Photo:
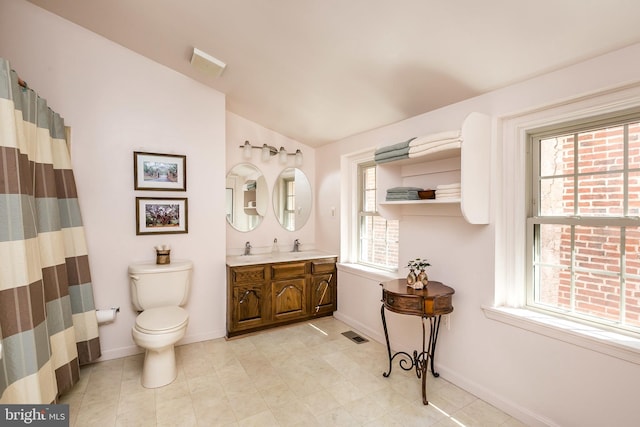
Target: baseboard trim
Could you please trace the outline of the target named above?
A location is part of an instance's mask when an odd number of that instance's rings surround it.
[[[333,313],[334,318],[341,321],[345,323],[354,329],[372,339],[380,343],[385,343],[384,335],[368,327],[362,323],[338,311]]]
[[[483,386],[470,380],[445,366],[440,362],[438,362],[438,371],[442,378],[472,394],[531,427],[560,427],[560,425],[545,417],[517,404],[509,399],[495,393]]]
[[[438,371],[443,379],[463,389],[531,427],[560,427],[559,425],[548,419],[527,409],[504,397],[496,394],[480,384],[470,381],[465,377],[443,365],[441,359],[438,362]],[[358,321],[340,312],[334,312],[334,317],[361,333],[386,346],[384,335],[370,328]],[[391,342],[392,349],[399,348],[408,348],[410,343]]]
[[[116,359],[127,357],[143,353],[143,349],[134,344],[130,346],[102,351],[101,357],[95,361],[99,362]],[[225,329],[221,329],[198,334],[188,335],[179,341],[176,345],[177,346],[212,340],[225,337],[226,331]]]

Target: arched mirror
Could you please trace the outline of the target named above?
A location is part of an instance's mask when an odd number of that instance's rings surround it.
[[[253,230],[260,224],[266,213],[268,204],[269,193],[265,178],[260,170],[254,165],[247,163],[235,165],[228,173],[226,179],[226,214],[227,222],[234,228],[239,231],[246,232]]]
[[[274,187],[272,199],[275,215],[279,222],[286,230],[293,231],[300,230],[305,224],[310,216],[312,204],[312,196],[310,182],[304,173],[299,168],[286,168],[281,173],[277,179]]]

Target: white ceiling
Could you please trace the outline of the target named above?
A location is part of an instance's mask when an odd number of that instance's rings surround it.
[[[218,0],[29,0],[35,4],[226,94],[228,110],[275,131],[309,145],[317,146],[413,116],[566,66],[640,41],[640,0]],[[209,77],[189,64],[194,46],[226,63],[227,67],[220,78]]]

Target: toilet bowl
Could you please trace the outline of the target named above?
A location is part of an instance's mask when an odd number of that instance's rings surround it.
[[[185,334],[189,319],[188,312],[182,307],[186,302],[189,289],[192,265],[190,261],[178,261],[168,265],[159,265],[152,263],[133,264],[129,266],[129,273],[131,289],[132,303],[140,313],[136,318],[132,331],[132,338],[137,345],[145,350],[145,356],[141,381],[142,385],[146,388],[156,388],[164,386],[173,382],[177,375],[177,371],[174,346]]]
[[[177,373],[174,345],[185,335],[188,322],[188,313],[183,308],[170,306],[150,309],[142,312],[136,319],[135,325],[132,329],[132,336],[135,343],[146,350],[141,381],[144,388],[157,388],[169,384],[175,380]]]

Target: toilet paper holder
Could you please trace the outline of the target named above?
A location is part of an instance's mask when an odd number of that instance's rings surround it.
[[[98,325],[114,322],[116,318],[116,314],[120,311],[120,307],[113,307],[109,309],[96,310],[96,318]]]

